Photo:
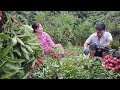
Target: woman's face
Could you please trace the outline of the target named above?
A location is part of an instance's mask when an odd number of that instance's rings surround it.
[[[39,24],[39,25],[35,31],[37,32],[35,33],[42,33],[43,32],[43,28],[41,24]]]

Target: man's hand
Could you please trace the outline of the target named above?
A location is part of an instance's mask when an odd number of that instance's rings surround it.
[[[86,56],[89,52],[89,48],[84,48],[83,51],[83,52]]]
[[[109,43],[104,44],[101,46],[106,47],[108,48],[109,47]]]

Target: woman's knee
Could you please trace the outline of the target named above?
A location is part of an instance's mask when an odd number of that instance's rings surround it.
[[[64,48],[63,47],[61,44],[56,44],[56,47]]]
[[[56,44],[56,46],[58,50],[59,51],[63,54],[64,53],[64,49],[61,44]]]

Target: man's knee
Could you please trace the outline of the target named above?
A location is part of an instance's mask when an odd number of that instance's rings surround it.
[[[56,44],[56,47],[59,52],[60,53],[64,54],[64,49],[61,44]]]
[[[91,43],[89,47],[90,50],[96,51],[97,47],[97,44],[95,43]]]

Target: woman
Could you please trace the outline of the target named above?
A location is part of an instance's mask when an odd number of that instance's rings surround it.
[[[64,50],[61,44],[56,44],[54,43],[49,35],[48,33],[47,35],[47,33],[43,31],[43,27],[42,27],[41,23],[34,23],[32,26],[32,27],[34,30],[34,32],[38,38],[38,42],[39,42],[43,49],[43,52],[46,54],[50,54],[50,52],[53,52],[54,47],[55,48],[59,49],[57,48],[61,49],[61,52],[58,53],[62,55],[63,58],[64,56]],[[56,53],[55,51],[54,53]]]

